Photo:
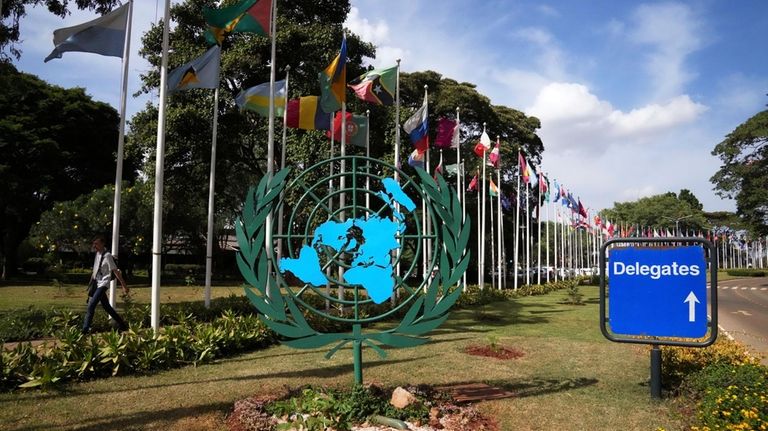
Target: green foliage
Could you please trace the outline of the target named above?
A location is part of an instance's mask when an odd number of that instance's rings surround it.
[[[680,191],[679,196],[671,192],[642,198],[633,202],[615,202],[613,208],[602,210],[600,214],[601,219],[610,220],[616,224],[626,224],[634,226],[650,227],[656,229],[667,229],[673,233],[677,227],[682,232],[693,230],[705,231],[709,225],[698,200],[689,190],[684,189]]]
[[[52,347],[33,348],[30,343],[20,343],[14,350],[2,352],[2,379],[0,389],[47,387],[73,379],[82,380],[101,377],[151,372],[162,369],[210,362],[218,357],[273,344],[277,339],[256,316],[239,316],[229,313],[208,323],[196,323],[190,319],[185,324],[166,328],[164,332],[156,334],[149,328],[133,329],[124,333],[112,331],[83,336],[77,326],[67,326],[56,333],[60,342]]]
[[[266,406],[267,413],[280,417],[288,416],[289,420],[286,429],[304,429],[310,431],[323,431],[330,428],[342,431],[351,429],[353,425],[365,422],[372,416],[376,415],[405,420],[417,420],[426,421],[429,416],[429,408],[425,402],[416,402],[403,409],[397,409],[389,403],[388,393],[374,386],[367,387],[360,385],[356,385],[349,389],[334,389],[311,387],[301,389],[286,399],[274,402]]]
[[[4,340],[8,342],[37,339],[49,335],[45,331],[47,320],[55,313],[50,310],[31,309],[7,311],[0,313],[0,340]]]
[[[689,376],[683,386],[685,391],[697,404],[697,418],[702,427],[691,427],[695,430],[715,429],[758,430],[768,428],[768,368],[755,364],[743,364],[734,366],[725,364],[715,364],[706,367],[700,371]]]
[[[29,240],[38,251],[57,254],[63,250],[84,253],[90,252],[92,238],[97,234],[105,235],[110,233],[113,219],[114,185],[107,185],[69,201],[54,203],[53,208],[42,213],[39,221],[30,229]],[[122,217],[120,248],[131,254],[147,253],[150,249],[152,230],[151,224],[153,207],[152,185],[147,183],[139,183],[134,187],[125,182],[121,190],[121,211],[125,214],[131,214],[131,217]]]
[[[754,364],[758,361],[748,354],[742,345],[725,337],[719,337],[713,345],[702,348],[667,346],[662,346],[662,382],[667,389],[676,390],[687,376],[691,375],[707,366],[720,364],[728,366],[737,366],[743,364]]]
[[[710,180],[715,186],[715,190],[721,197],[736,198],[737,212],[749,225],[752,231],[759,235],[768,235],[768,110],[764,110],[751,117],[727,135],[725,140],[721,142],[713,149],[712,154],[719,157],[722,163],[720,168]]]
[[[740,277],[766,277],[766,271],[759,269],[752,269],[740,268],[742,269],[736,268],[738,269],[730,269],[725,272],[729,275]]]
[[[583,294],[579,290],[578,285],[574,285],[569,287],[567,291],[567,303],[574,305],[583,305]]]
[[[118,138],[118,113],[106,103],[93,101],[82,88],[66,89],[48,84],[32,75],[18,72],[13,65],[0,61],[0,151],[3,155],[0,159],[0,210],[0,262],[5,261],[7,275],[16,270],[16,250],[42,212],[51,208],[54,203],[69,200],[114,181],[115,164],[114,145]],[[125,161],[124,170],[128,179],[135,178],[135,165],[129,156]]]

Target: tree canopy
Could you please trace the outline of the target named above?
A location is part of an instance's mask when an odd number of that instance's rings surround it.
[[[438,119],[442,116],[454,117],[456,107],[460,107],[463,136],[462,157],[471,165],[479,166],[478,158],[471,152],[486,122],[491,137],[500,136],[505,175],[516,172],[516,151],[522,148],[532,160],[539,161],[543,146],[535,131],[540,127],[539,120],[509,107],[492,105],[488,97],[479,93],[474,84],[458,82],[433,71],[400,74],[401,104],[399,124],[395,125],[395,107],[369,104],[356,99],[348,92],[347,111],[361,114],[370,109],[371,156],[392,161],[394,154],[395,127],[399,127],[422,103],[425,84],[429,89],[429,111],[430,135],[435,136]],[[222,47],[216,178],[216,219],[233,220],[249,186],[256,183],[266,172],[267,141],[267,119],[252,112],[240,112],[233,99],[242,89],[269,81],[270,38],[237,32],[227,37]],[[212,128],[213,92],[209,90],[189,90],[175,93],[169,99],[167,115],[165,173],[165,225],[184,232],[202,250],[206,223],[208,182]],[[319,94],[318,75],[338,53],[345,19],[350,8],[349,1],[325,0],[279,2],[277,24],[277,79],[281,79],[290,65],[289,98]],[[170,34],[169,68],[174,68],[202,54],[206,48],[204,33],[206,27],[200,12],[203,6],[214,4],[212,0],[188,0],[173,7],[171,13],[175,25]],[[329,157],[330,142],[323,132],[287,129],[287,162],[289,166],[306,167]],[[149,105],[133,117],[129,154],[143,154],[145,161],[143,171],[151,180],[154,176],[157,116],[157,108]],[[153,26],[144,36],[141,53],[154,67],[142,76],[144,93],[154,91],[158,88],[162,30],[162,24]],[[363,63],[365,57],[375,58],[375,47],[347,30],[347,76],[350,80],[366,70]],[[403,131],[400,146],[403,166],[413,148]],[[280,160],[280,127],[278,122],[276,133],[276,160]],[[445,153],[446,164],[455,162],[455,150]],[[364,150],[349,146],[347,154],[364,154]]]
[[[115,109],[105,103],[93,101],[82,88],[66,89],[48,84],[33,75],[18,72],[12,64],[0,62],[0,185],[0,256],[0,262],[12,272],[15,268],[15,250],[43,211],[48,209],[57,201],[67,201],[114,181],[119,116]],[[130,180],[135,177],[136,166],[129,157],[124,164],[125,177]]]
[[[768,110],[764,110],[750,118],[726,136],[726,138],[715,147],[711,154],[718,156],[723,164],[711,179],[719,196],[729,198],[735,198],[737,206],[737,214],[742,217],[754,233],[761,235],[768,235]]]
[[[677,227],[682,232],[693,230],[700,231],[705,231],[711,226],[700,206],[698,199],[688,189],[682,189],[678,195],[672,192],[643,198],[633,202],[616,202],[613,208],[603,210],[600,214],[603,219],[615,223],[623,223],[644,228],[667,229],[673,232]]]

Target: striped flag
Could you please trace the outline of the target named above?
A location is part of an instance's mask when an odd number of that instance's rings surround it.
[[[330,114],[324,112],[319,108],[319,96],[306,96],[299,99],[294,99],[287,102],[287,110],[286,123],[288,127],[309,130],[330,130]]]
[[[269,107],[270,87],[268,82],[267,82],[241,91],[234,99],[240,110],[249,110],[254,111],[265,117],[269,116]],[[285,88],[285,80],[275,81],[275,113],[278,117],[283,115],[286,101]]]

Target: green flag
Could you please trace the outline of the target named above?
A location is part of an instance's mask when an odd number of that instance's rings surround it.
[[[206,32],[205,36],[210,44],[221,44],[226,33],[242,32],[270,36],[270,19],[273,0],[242,0],[238,3],[231,6],[219,9],[204,8],[203,11],[204,18],[210,27]]]

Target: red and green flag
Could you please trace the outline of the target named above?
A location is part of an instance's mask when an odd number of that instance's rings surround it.
[[[345,142],[356,146],[366,148],[366,141],[368,125],[368,120],[366,116],[354,114],[347,112],[346,115],[346,137]],[[334,140],[340,143],[341,139],[342,117],[341,112],[337,112],[334,118],[333,125],[333,132]],[[330,131],[326,133],[329,138],[331,135]]]
[[[219,9],[203,8],[203,15],[210,28],[205,33],[206,38],[210,44],[220,44],[226,34],[239,32],[244,33],[252,33],[266,36],[270,36],[270,19],[273,0],[242,0],[238,3],[231,6]]]
[[[397,66],[384,69],[374,69],[363,74],[351,81],[348,85],[355,93],[358,98],[365,101],[381,105],[393,105],[395,96],[397,75]]]

